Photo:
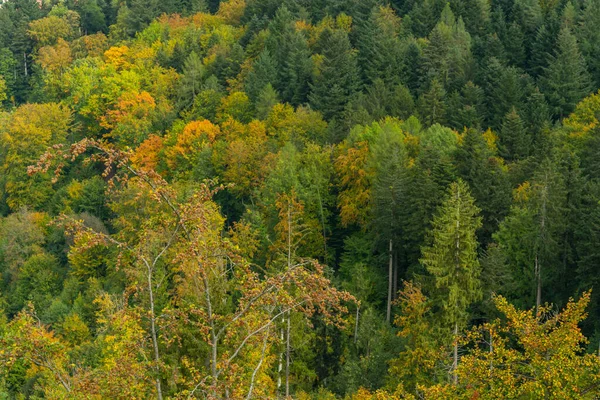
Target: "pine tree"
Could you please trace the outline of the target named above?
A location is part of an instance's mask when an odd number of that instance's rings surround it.
[[[554,116],[558,118],[563,118],[574,110],[576,104],[586,96],[590,91],[591,86],[590,81],[590,77],[587,70],[584,59],[579,51],[577,41],[575,37],[568,28],[563,28],[560,32],[557,43],[557,47],[554,55],[550,60],[549,66],[545,69],[542,81],[542,89],[547,98]]]
[[[290,49],[287,62],[282,66],[283,70],[282,76],[285,83],[285,87],[282,93],[283,99],[297,106],[307,102],[309,93],[313,67],[311,56],[311,52],[304,34],[298,31],[294,31],[289,38]]]
[[[548,65],[552,54],[555,48],[560,27],[558,19],[555,13],[554,13],[548,17],[543,25],[539,28],[535,34],[535,40],[530,45],[530,59],[527,63],[527,70],[532,76],[537,77],[543,75],[545,69]]]
[[[503,43],[506,51],[506,54],[512,65],[519,67],[523,67],[526,59],[526,51],[524,43],[525,39],[523,32],[521,28],[518,24],[513,22],[508,29],[506,39]]]
[[[424,65],[430,79],[437,79],[445,89],[449,88],[458,89],[467,81],[472,61],[471,48],[471,38],[465,27],[461,18],[456,19],[448,4],[447,4],[442,13],[439,21],[429,36],[429,42],[424,51]]]
[[[550,126],[551,119],[551,115],[549,107],[544,95],[540,92],[539,88],[536,87],[526,100],[526,104],[524,112],[524,120],[526,129],[532,136],[532,149],[541,149],[545,147],[544,139],[541,134],[542,130]]]
[[[398,17],[394,14],[392,8],[374,8],[365,22],[358,30],[357,47],[359,51],[358,56],[358,62],[362,70],[363,82],[366,86],[378,79],[382,79],[386,84],[391,84],[396,83],[402,74],[402,69],[403,65],[400,52],[401,47],[399,41],[397,32],[399,28],[400,24]]]
[[[266,119],[272,108],[275,105],[279,102],[278,98],[277,93],[274,89],[270,83],[261,90],[256,99],[255,106],[256,112],[256,116],[260,119]]]
[[[351,47],[347,33],[342,30],[332,30],[328,28],[323,31],[319,40],[323,58],[319,67],[319,71],[311,85],[311,92],[309,96],[310,103],[313,108],[321,112],[326,120],[330,120],[339,117],[343,111],[345,106],[358,89],[358,70],[355,51]]]
[[[402,229],[399,211],[406,196],[403,192],[406,187],[406,175],[407,157],[403,142],[404,136],[399,127],[390,124],[382,127],[371,148],[371,157],[373,161],[375,173],[372,192],[373,202],[373,228],[388,250],[388,283],[387,322],[391,322],[391,304],[397,290],[398,264],[399,247],[403,245],[399,240]]]
[[[275,63],[276,69],[275,79],[272,83],[274,87],[282,97],[282,100],[297,105],[306,102],[309,89],[310,76],[312,71],[311,53],[307,41],[302,32],[297,31],[293,25],[294,17],[286,6],[282,4],[269,26],[269,36],[266,41],[265,46],[269,51]]]
[[[597,28],[600,26],[600,0],[584,0],[584,8],[581,14],[581,24],[575,31],[578,37],[581,51],[586,60],[588,68],[595,82],[595,86],[600,85],[600,63],[597,62],[600,60],[600,29]]]
[[[457,336],[460,328],[464,327],[468,321],[468,307],[475,301],[481,299],[480,276],[481,269],[477,254],[477,247],[476,230],[481,227],[481,218],[477,207],[469,191],[468,185],[461,180],[450,184],[446,200],[439,208],[433,220],[431,234],[431,244],[423,249],[421,262],[432,276],[435,289],[432,297],[442,311],[441,317],[447,327],[453,329],[454,352],[452,370],[454,383],[457,383],[456,369],[458,365],[458,343]]]
[[[265,49],[254,62],[251,70],[248,74],[245,83],[245,90],[251,100],[256,101],[262,90],[269,84],[273,84],[277,74],[276,65],[268,50]]]
[[[522,119],[514,107],[505,117],[500,134],[500,154],[506,159],[511,161],[523,159],[529,155],[532,140],[529,134],[525,129]]]
[[[498,59],[491,59],[485,71],[486,77],[485,79],[486,83],[485,87],[487,96],[487,119],[490,126],[495,129],[500,129],[504,117],[513,107],[519,110],[522,106],[524,91],[523,77],[519,70],[513,67],[505,67]]]
[[[565,216],[566,195],[564,179],[555,161],[545,158],[535,172],[533,179],[522,184],[515,192],[515,202],[509,214],[504,220],[494,238],[505,256],[513,276],[519,284],[512,293],[516,302],[524,306],[542,305],[542,295],[545,301],[552,301],[555,293],[542,290],[553,285],[558,279],[562,266],[561,254],[565,247],[562,242],[567,226]]]
[[[429,90],[421,95],[419,99],[419,112],[423,119],[423,122],[428,126],[438,123],[443,124],[445,120],[446,109],[445,100],[446,93],[441,83],[435,79],[430,82]]]
[[[478,129],[468,129],[464,135],[461,143],[455,154],[454,159],[458,175],[468,183],[472,194],[480,208],[483,220],[483,228],[478,232],[480,245],[485,248],[489,242],[493,233],[497,230],[498,225],[508,213],[512,198],[512,192],[507,171],[496,153],[494,146],[486,140],[492,132],[490,131],[483,135]]]

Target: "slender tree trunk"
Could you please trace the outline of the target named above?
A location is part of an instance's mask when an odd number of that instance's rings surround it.
[[[393,257],[393,286],[392,299],[396,300],[397,296],[398,288],[397,289],[398,283],[398,252],[396,251]]]
[[[536,292],[536,314],[540,312],[539,311],[541,304],[541,295],[542,291],[541,276],[540,266],[539,263],[538,256],[536,253],[535,260],[535,267],[536,283],[537,287]]]
[[[388,281],[388,291],[387,310],[387,314],[386,321],[390,324],[391,316],[391,306],[392,300],[393,282],[393,242],[390,238],[389,245],[389,264],[388,273],[389,277]]]
[[[539,245],[537,245],[535,252],[535,262],[536,284],[536,314],[539,313],[539,309],[541,305],[542,280],[541,275],[541,265],[539,261]],[[547,194],[548,188],[544,185],[542,193],[542,206],[540,218],[540,235],[541,240],[545,240],[545,227],[547,208]]]
[[[489,348],[490,356],[492,355],[493,351],[493,338],[492,331],[490,328],[490,334],[489,338],[490,338],[489,344]],[[490,379],[491,377],[491,376],[493,368],[493,364],[492,357],[490,357]]]
[[[453,380],[454,386],[458,384],[457,370],[458,362],[458,325],[459,324],[455,323],[454,332],[454,340],[453,359],[453,363],[452,370]]]
[[[358,334],[359,320],[359,316],[360,306],[358,303],[356,313],[356,317],[354,333],[354,341],[355,345],[357,342]]]
[[[279,397],[281,389],[282,383],[283,361],[283,349],[279,354],[278,372],[277,385],[277,396]],[[284,332],[283,323],[280,332],[280,340],[283,344],[284,338]],[[285,323],[285,314],[282,316],[283,320],[282,322]]]
[[[160,357],[158,345],[156,325],[155,309],[154,296],[152,284],[152,269],[148,267],[148,277],[147,275],[149,293],[150,303],[150,312],[151,332],[154,354],[156,379],[155,383],[157,391],[157,399],[162,400],[163,399],[161,386],[160,375]]]
[[[290,340],[291,322],[291,318],[290,312],[288,312],[287,321],[286,344],[286,360],[285,383],[285,394],[287,399],[290,395],[289,391],[289,387],[290,365],[290,357],[291,345]]]

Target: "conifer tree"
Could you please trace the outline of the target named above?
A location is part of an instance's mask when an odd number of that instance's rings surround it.
[[[440,20],[429,36],[429,42],[424,51],[424,65],[428,74],[431,79],[436,79],[441,83],[444,88],[450,88],[459,89],[466,81],[469,73],[472,56],[471,55],[471,38],[465,27],[461,18],[456,19],[450,7],[448,4],[441,13]]]
[[[453,330],[454,349],[452,370],[454,383],[457,383],[456,369],[458,365],[458,345],[457,336],[460,328],[464,327],[468,320],[468,307],[475,301],[481,298],[480,277],[480,265],[477,255],[477,247],[476,230],[481,227],[481,218],[477,207],[466,183],[462,179],[450,185],[447,197],[443,204],[439,207],[436,215],[433,220],[431,234],[431,244],[423,249],[421,262],[432,276],[434,285],[433,298],[442,311],[441,317],[447,327]]]
[[[273,84],[277,74],[277,67],[268,50],[265,49],[254,62],[252,69],[248,74],[245,84],[245,90],[251,100],[256,101],[260,93],[269,84]]]
[[[333,30],[326,28],[321,35],[320,42],[323,58],[319,67],[319,71],[314,79],[309,96],[310,103],[314,109],[321,111],[325,119],[329,120],[339,117],[343,111],[346,104],[356,92],[358,88],[358,70],[355,51],[351,47],[347,33],[342,30]]]
[[[573,111],[576,104],[586,96],[590,91],[590,78],[586,67],[584,58],[579,51],[577,41],[575,37],[568,28],[565,27],[560,31],[554,56],[550,58],[549,66],[545,69],[542,81],[542,88],[546,96],[551,107],[552,114],[556,117],[563,118]]]
[[[486,103],[488,112],[487,118],[490,126],[495,129],[499,129],[505,116],[514,106],[517,110],[521,109],[524,96],[524,86],[523,82],[524,78],[521,72],[517,68],[511,67],[506,67],[497,59],[491,59],[486,71],[486,84],[484,88],[486,89],[487,99]]]
[[[422,94],[419,99],[419,112],[423,119],[423,122],[428,126],[438,123],[442,125],[445,121],[446,110],[445,99],[446,93],[441,83],[436,79],[431,81],[428,91]]]
[[[513,107],[509,113],[505,116],[501,131],[500,140],[501,148],[501,154],[505,159],[510,161],[523,159],[529,155],[531,142],[531,138],[529,134],[525,129],[522,119],[514,107]]]
[[[400,21],[391,8],[374,8],[368,18],[358,31],[357,47],[359,51],[358,56],[358,61],[363,73],[363,81],[366,86],[377,79],[381,79],[387,84],[391,84],[396,83],[401,75],[403,65],[400,52],[401,47],[399,41],[397,32],[400,25]]]
[[[391,303],[397,291],[398,263],[398,248],[404,244],[398,242],[402,230],[399,212],[406,197],[404,191],[406,187],[406,173],[407,157],[403,142],[404,136],[400,128],[391,124],[386,124],[381,128],[372,146],[372,161],[375,173],[372,192],[373,200],[374,229],[385,244],[388,249],[388,284],[387,323],[391,322]]]
[[[600,83],[600,66],[598,62],[600,58],[600,29],[597,28],[600,26],[600,0],[585,0],[583,10],[581,13],[581,24],[575,32],[577,35],[581,51],[587,63],[588,69],[592,76],[597,87]]]
[[[490,130],[484,134],[475,129],[468,129],[454,157],[458,175],[468,183],[473,196],[480,207],[483,221],[483,228],[478,232],[482,248],[490,241],[492,235],[497,229],[499,223],[508,213],[512,198],[512,192],[507,172],[497,154],[494,144],[485,139],[492,134]]]

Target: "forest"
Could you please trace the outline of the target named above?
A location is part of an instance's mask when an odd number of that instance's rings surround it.
[[[539,399],[596,399],[600,397],[600,178],[600,0],[4,0],[0,2],[0,399],[294,399],[298,400]]]

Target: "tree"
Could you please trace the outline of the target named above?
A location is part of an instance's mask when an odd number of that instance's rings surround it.
[[[583,347],[588,341],[578,326],[586,317],[585,309],[590,300],[590,292],[584,292],[578,302],[571,299],[561,312],[554,311],[551,305],[546,305],[541,308],[522,311],[517,309],[501,296],[494,297],[494,303],[507,321],[497,319],[474,329],[467,340],[473,345],[473,351],[462,358],[458,371],[462,384],[460,388],[451,388],[446,394],[452,398],[465,399],[473,398],[492,399],[512,397],[529,398],[594,399],[598,394],[598,373],[600,366],[598,355],[585,352]],[[434,396],[441,387],[425,389],[425,398],[429,395]]]
[[[48,103],[44,104],[29,104],[21,106],[12,114],[10,119],[4,128],[0,130],[2,137],[2,155],[1,163],[3,190],[6,194],[7,203],[14,211],[23,206],[40,207],[52,196],[52,184],[51,179],[48,175],[27,176],[27,167],[32,164],[43,154],[47,147],[65,142],[72,118],[72,113],[68,108],[55,103]]]
[[[398,243],[401,236],[402,226],[399,211],[402,206],[406,196],[403,192],[406,186],[405,172],[408,164],[407,156],[403,141],[404,136],[399,127],[389,123],[381,127],[371,146],[371,161],[374,165],[373,169],[375,173],[372,186],[373,222],[373,229],[388,248],[388,294],[386,319],[389,324],[391,320],[391,305],[397,291],[398,269],[398,259],[401,253],[396,249],[401,247],[403,243]]]
[[[7,87],[6,81],[0,74],[0,104],[7,100],[8,96],[7,95],[8,88]]]
[[[131,309],[145,316],[142,320],[149,340],[146,378],[154,382],[156,398],[162,398],[165,389],[163,372],[170,360],[163,354],[171,340],[178,341],[186,352],[185,361],[179,366],[184,372],[179,395],[191,396],[199,392],[215,397],[252,397],[255,390],[273,396],[273,386],[262,387],[257,382],[269,379],[264,370],[272,361],[273,344],[278,342],[275,326],[282,316],[295,311],[309,318],[318,312],[324,322],[343,327],[342,313],[346,310],[345,304],[353,299],[351,295],[334,289],[324,274],[323,266],[311,259],[303,259],[284,270],[259,268],[257,272],[243,255],[255,250],[255,234],[249,226],[241,223],[226,237],[222,236],[224,219],[212,198],[215,192],[206,185],[200,185],[199,190],[180,197],[178,191],[153,171],[143,172],[132,168],[125,153],[92,140],[86,139],[67,150],[58,150],[58,159],[73,160],[89,151],[95,154],[94,160],[103,164],[105,177],[117,166],[112,177],[120,182],[119,197],[112,208],[118,216],[116,225],[120,232],[114,235],[96,232],[75,221],[68,221],[69,228],[77,235],[86,235],[93,238],[92,242],[117,248],[119,264],[128,271],[128,293],[136,293],[140,302]],[[44,157],[32,172],[45,172],[55,164],[51,157]],[[166,290],[172,290],[173,296],[165,302]],[[55,173],[61,174],[63,165],[58,165]],[[163,329],[168,320],[170,329]]]
[[[582,53],[586,61],[587,66],[594,80],[596,88],[600,82],[600,69],[595,62],[600,56],[600,34],[596,28],[600,22],[600,1],[594,0],[588,0],[584,2],[584,8],[581,14],[581,25],[574,32],[578,37],[578,41]]]
[[[441,317],[445,324],[453,330],[453,362],[451,370],[454,384],[458,382],[457,370],[458,364],[458,339],[459,327],[464,327],[468,320],[468,306],[481,297],[480,280],[480,265],[477,256],[477,249],[478,245],[475,233],[481,226],[481,219],[478,215],[480,210],[476,207],[467,185],[460,180],[450,185],[447,197],[442,205],[438,209],[432,223],[430,245],[423,248],[423,256],[421,261],[433,279],[432,296],[436,305],[443,311]]]
[[[525,128],[522,120],[514,107],[505,117],[500,134],[500,153],[507,161],[514,161],[526,158],[529,155],[532,142],[530,135]]]
[[[275,82],[277,75],[277,67],[268,50],[264,50],[253,63],[252,69],[248,74],[245,83],[245,90],[251,100],[256,103],[260,93],[264,90],[267,85],[271,85]]]
[[[565,215],[566,197],[565,184],[556,163],[549,159],[545,159],[538,167],[531,182],[525,182],[515,191],[516,201],[494,237],[504,254],[514,277],[528,277],[518,281],[520,284],[513,294],[524,306],[534,304],[538,307],[542,305],[543,287],[560,279],[561,263],[561,254],[564,248],[562,241],[567,227],[564,221]]]
[[[480,244],[485,248],[491,240],[491,236],[497,230],[498,226],[508,213],[512,200],[508,170],[497,153],[497,149],[494,134],[489,130],[483,134],[475,129],[468,129],[464,134],[461,142],[454,156],[455,163],[459,176],[469,185],[472,194],[481,210],[483,225],[478,234]]]
[[[392,360],[390,364],[390,374],[400,382],[406,385],[410,389],[433,382],[436,372],[437,364],[443,360],[443,353],[436,340],[434,326],[431,321],[431,301],[424,296],[419,285],[406,280],[396,302],[400,308],[400,312],[395,318],[394,322],[400,329],[397,335],[406,341],[403,349],[397,358]]]
[[[567,27],[561,29],[558,38],[556,50],[544,72],[542,82],[542,89],[550,105],[552,113],[555,117],[562,118],[572,112],[579,101],[589,94],[590,90],[590,78],[585,63],[584,59],[579,51],[577,40]]]
[[[433,79],[439,82],[444,89],[457,89],[463,86],[468,79],[471,61],[471,38],[469,34],[465,29],[464,23],[461,18],[456,19],[450,8],[449,4],[446,4],[438,23],[432,31],[429,37],[429,41],[423,52],[425,72],[427,71],[428,79]]]
[[[525,94],[523,81],[524,77],[520,71],[513,67],[505,67],[498,59],[491,59],[486,69],[486,84],[483,88],[486,90],[487,98],[486,104],[487,108],[487,121],[493,129],[500,129],[503,119],[510,111],[514,107],[518,112],[521,108]]]
[[[438,123],[442,125],[445,121],[446,107],[445,100],[446,92],[444,89],[442,84],[437,79],[433,79],[430,83],[429,89],[420,96],[418,103],[419,104],[418,109],[424,123],[428,126]]]
[[[373,8],[367,20],[358,29],[357,49],[359,50],[358,57],[358,64],[361,68],[364,84],[368,85],[372,83],[377,79],[381,79],[385,84],[390,85],[397,83],[399,78],[402,74],[403,64],[401,57],[401,48],[398,33],[400,26],[399,20],[392,9],[388,7]]]
[[[358,70],[355,52],[352,48],[346,32],[340,29],[333,30],[326,28],[321,34],[319,40],[319,46],[322,51],[322,59],[318,67],[318,73],[314,79],[309,96],[310,103],[313,108],[321,112],[326,120],[330,120],[340,117],[345,106],[358,89]]]

